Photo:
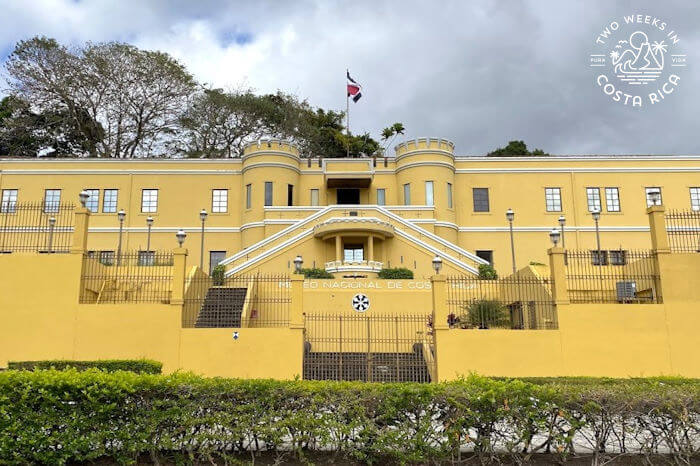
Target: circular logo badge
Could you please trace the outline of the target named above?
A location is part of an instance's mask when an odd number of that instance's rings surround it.
[[[357,312],[365,312],[369,309],[370,305],[369,299],[366,295],[362,294],[356,294],[352,299],[352,305],[353,309]]]
[[[650,15],[633,14],[614,19],[605,25],[594,39],[595,47],[589,58],[589,65],[595,72],[595,82],[602,92],[612,100],[626,106],[637,107],[659,103],[675,91],[680,81],[680,72],[687,64],[686,55],[680,49],[679,33],[667,24],[665,20]]]

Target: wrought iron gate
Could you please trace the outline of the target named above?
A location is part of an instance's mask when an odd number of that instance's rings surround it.
[[[351,380],[375,382],[429,382],[434,379],[435,367],[433,336],[430,315],[305,315],[303,378],[309,380]]]

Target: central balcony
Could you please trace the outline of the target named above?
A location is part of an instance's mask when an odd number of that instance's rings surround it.
[[[325,270],[330,273],[378,273],[383,267],[383,262],[363,260],[361,261],[331,261],[325,263]]]

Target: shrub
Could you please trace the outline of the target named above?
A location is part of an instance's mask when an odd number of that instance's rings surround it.
[[[464,323],[468,327],[476,327],[482,329],[487,329],[491,327],[510,327],[510,318],[508,309],[503,303],[497,300],[479,300],[470,304],[466,309],[467,312],[459,318],[460,323]]]
[[[305,278],[310,279],[333,279],[334,277],[332,274],[323,269],[317,268],[302,268],[301,271]]]
[[[15,370],[25,370],[29,371],[55,369],[56,370],[63,370],[71,368],[80,371],[91,369],[96,369],[107,372],[126,371],[143,374],[160,374],[162,370],[162,363],[153,360],[142,359],[138,360],[103,360],[87,361],[65,360],[49,360],[8,362],[8,369]]]
[[[563,462],[573,454],[574,444],[589,447],[597,465],[605,463],[621,452],[651,455],[669,450],[669,463],[691,464],[698,454],[698,417],[700,413],[700,381],[685,379],[637,379],[576,383],[566,379],[534,384],[519,380],[494,380],[473,375],[461,380],[442,384],[378,384],[374,383],[209,379],[183,373],[168,375],[140,375],[126,372],[108,373],[93,370],[79,372],[73,369],[65,371],[7,371],[0,373],[0,464],[58,464],[93,461],[107,456],[120,463],[133,462],[140,454],[169,455],[168,464],[214,463],[216,457],[235,464],[235,455],[251,455],[268,450],[280,462],[289,462],[292,454],[300,458],[313,451],[364,463],[385,464],[464,462],[472,458],[475,464],[490,464],[502,457],[514,464],[526,464],[533,454],[552,451],[552,464]]]
[[[225,281],[225,266],[220,264],[216,265],[212,271],[211,278],[212,276],[212,284],[215,286],[223,286]]]
[[[480,264],[478,268],[478,275],[479,279],[486,280],[494,280],[498,278],[497,272],[493,266],[489,264]]]
[[[413,271],[409,269],[405,268],[385,268],[380,270],[378,274],[378,278],[385,279],[413,279],[414,277]]]

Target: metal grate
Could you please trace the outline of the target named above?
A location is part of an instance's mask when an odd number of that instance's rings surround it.
[[[656,267],[653,252],[648,250],[575,250],[566,251],[566,273],[569,298],[572,303],[661,303],[661,297],[658,292],[658,275],[655,271]]]
[[[288,275],[261,275],[243,275],[218,279],[201,274],[186,280],[182,324],[184,328],[203,327],[215,328],[236,327],[287,327],[290,321],[291,283]]]
[[[517,275],[504,278],[491,280],[465,276],[447,277],[448,324],[451,328],[504,329],[558,329],[558,322],[556,308],[552,298],[550,278],[526,277]]]
[[[3,202],[0,206],[0,253],[25,252],[54,253],[65,253],[70,251],[74,220],[74,205],[53,203],[48,204],[36,203]]]
[[[171,251],[150,251],[145,256],[143,250],[133,252],[126,252],[116,256],[88,252],[84,254],[81,278],[81,284],[80,303],[104,304],[109,303],[169,303],[172,289],[173,271],[173,256]]]
[[[672,210],[666,213],[665,217],[667,233],[669,238],[669,244],[672,252],[677,253],[683,253],[700,252],[700,211],[690,211]]]
[[[429,382],[435,378],[435,364],[432,328],[429,315],[315,315],[305,315],[303,377],[307,380],[336,380],[378,382]]]

